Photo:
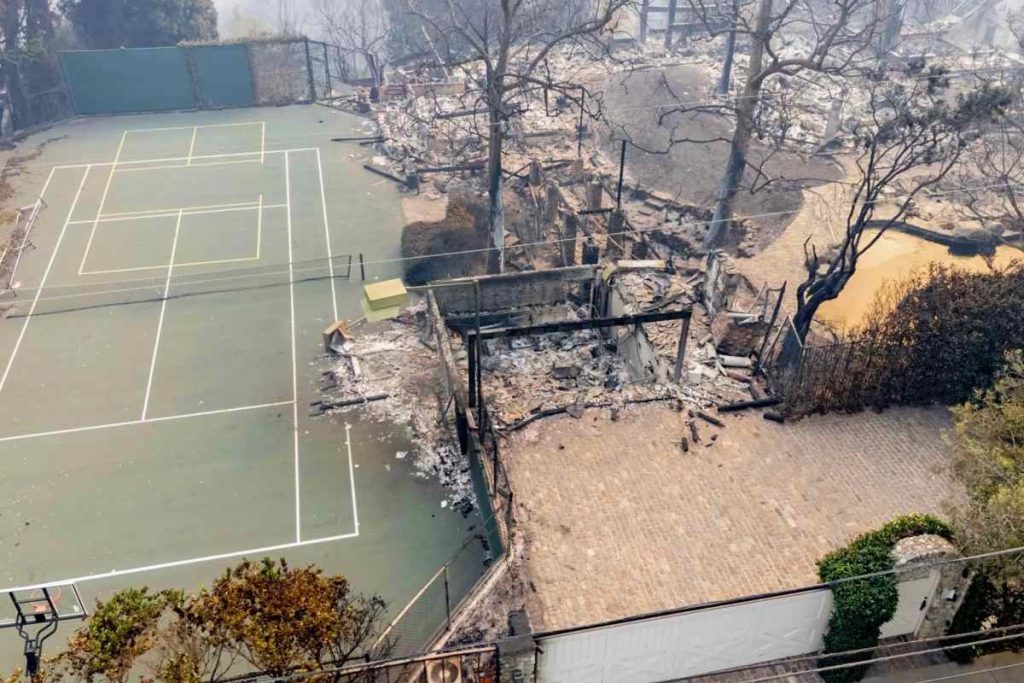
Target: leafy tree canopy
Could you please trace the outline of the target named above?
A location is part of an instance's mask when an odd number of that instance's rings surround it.
[[[59,7],[72,23],[77,34],[87,47],[98,49],[106,48],[171,46],[183,41],[211,40],[217,38],[217,13],[212,0],[59,0]]]
[[[150,675],[144,679],[165,683],[215,683],[231,679],[240,668],[278,677],[296,671],[315,671],[342,666],[355,657],[374,659],[386,658],[394,644],[385,627],[386,607],[382,598],[353,593],[345,576],[324,574],[315,566],[292,568],[285,561],[264,560],[257,562],[247,560],[228,570],[208,588],[191,596],[177,589],[153,593],[144,588],[129,588],[117,593],[105,602],[99,602],[83,628],[71,636],[66,650],[45,663],[36,683],[79,681],[90,683],[123,683],[144,672]],[[15,683],[17,672],[7,680],[0,674],[0,683]]]
[[[955,438],[953,458],[953,472],[966,488],[967,499],[953,509],[953,520],[964,552],[981,553],[1024,545],[1024,352],[1014,351],[1007,354],[1004,370],[989,390],[977,393],[975,400],[955,409]],[[1010,557],[987,570],[997,579],[1019,582],[1024,577],[1018,557]]]

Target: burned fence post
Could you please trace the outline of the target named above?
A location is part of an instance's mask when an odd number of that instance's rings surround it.
[[[478,414],[477,417],[477,424],[478,430],[483,430],[483,419],[484,415],[482,381],[482,356],[483,348],[481,338],[481,307],[482,305],[480,283],[479,279],[474,279],[475,309],[475,335],[474,342],[476,346],[476,356],[475,379],[476,394],[475,399]]]
[[[445,596],[446,618],[446,629],[450,631],[452,626],[451,615],[450,585],[449,576],[449,566],[446,562],[444,566],[444,576],[443,574],[444,582]]]
[[[788,281],[784,281],[779,291],[778,297],[773,310],[772,316],[764,336],[761,347],[757,356],[757,363],[754,370],[754,377],[762,372],[765,364],[765,351],[771,332],[774,327],[778,317],[787,286]]]
[[[326,80],[326,99],[333,101],[333,87],[331,79],[330,62],[327,43],[321,42],[323,54]]]
[[[619,168],[616,197],[616,210],[621,210],[621,201],[624,178],[624,168],[626,153],[627,141],[623,140],[621,146]]]
[[[307,71],[308,85],[310,94],[308,102],[315,102],[317,98],[316,88],[312,58],[309,45],[309,38],[303,38]]]
[[[581,85],[580,114],[577,129],[577,158],[582,158],[582,148],[584,132],[584,106],[586,95],[586,89]]]
[[[686,352],[688,335],[690,323],[690,316],[683,318],[681,325],[680,333],[673,375],[673,380],[676,384],[680,383],[682,369]]]
[[[476,383],[477,377],[476,366],[478,361],[477,356],[477,342],[475,337],[471,342],[467,344],[469,375],[469,407],[476,407],[477,390]]]

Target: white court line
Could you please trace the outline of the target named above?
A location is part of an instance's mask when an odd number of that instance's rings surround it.
[[[29,591],[57,585],[64,585],[72,583],[81,583],[179,567],[246,556],[264,556],[271,553],[350,539],[358,537],[358,532],[351,533],[296,542],[287,543],[180,560],[120,570],[112,570],[107,572],[51,581],[44,583],[1,589],[0,592]]]
[[[190,413],[150,418],[143,420],[132,420],[110,423],[42,432],[0,437],[0,442],[14,441],[92,431],[136,425],[155,423],[215,415],[255,410],[289,405],[294,402],[290,401],[283,401]]]
[[[260,161],[261,165],[265,163],[266,149],[266,122],[262,120],[261,125],[261,140],[260,144],[261,150],[261,156]]]
[[[119,161],[118,164],[121,168],[135,164],[154,164],[166,162],[179,162],[186,161],[188,157],[175,157],[159,158],[130,161]],[[193,157],[193,161],[200,159],[212,159],[233,158],[260,155],[259,151],[252,152],[226,153],[221,154],[197,155]],[[57,170],[91,167],[99,167],[110,166],[114,162],[103,161],[53,165],[53,168]],[[264,151],[266,155],[275,154],[306,152],[314,151],[317,147],[306,147],[302,148],[272,149]]]
[[[199,205],[187,207],[173,207],[157,209],[149,209],[136,211],[118,212],[113,212],[104,214],[104,218],[112,217],[135,216],[158,212],[170,212],[173,216],[179,209],[187,212],[195,210],[203,210],[242,207],[252,207],[256,204],[253,202],[238,202],[212,205]]]
[[[296,344],[295,311],[293,261],[291,196],[290,185],[290,157],[288,152],[285,152],[285,170],[287,231],[290,307],[292,370],[293,398],[293,432],[294,454],[294,469],[296,542],[301,542],[301,508],[298,422],[297,367]]]
[[[182,213],[179,209],[168,267],[163,297],[153,350],[142,411],[141,421],[146,421],[148,406],[158,353],[163,324],[169,295],[176,251],[182,219]]]
[[[167,263],[162,265],[146,266],[83,271],[82,276],[97,275],[105,275],[132,272],[140,272],[154,270],[162,270],[168,268]],[[207,265],[215,265],[245,262],[253,262],[259,260],[256,256],[225,259],[221,259],[175,263],[174,267],[178,269],[189,267],[195,267]]]
[[[127,135],[127,130],[122,135],[104,190],[97,211],[96,217],[85,248],[78,272],[79,276],[82,273],[98,226],[100,216],[102,215],[106,200]]]
[[[0,378],[0,391],[2,391],[10,372],[19,349],[39,301],[59,249],[67,230],[70,219],[77,205],[89,174],[90,167],[87,167],[83,175],[60,233],[29,310],[19,334],[3,374]]]
[[[238,127],[265,124],[265,121],[250,121],[246,122],[227,123],[217,124],[201,124],[197,126],[177,126],[150,128],[146,128],[130,129],[126,131],[129,134],[134,134],[146,132],[172,131],[175,130],[189,130],[193,128],[206,129],[213,128]]]
[[[193,168],[200,167],[216,167],[229,165],[261,163],[261,159],[256,158],[251,159],[233,160],[205,163],[195,163],[189,162],[184,164],[160,165],[142,167],[120,168],[116,171],[119,174],[138,172],[177,169],[189,167]],[[244,154],[258,154],[256,152]]]
[[[353,513],[355,533],[359,534],[359,523],[356,496],[356,487],[354,477],[354,470],[350,431],[352,426],[346,422],[345,426],[346,436],[346,444],[348,459],[348,465],[350,480],[351,496],[353,508]]]
[[[193,155],[197,136],[198,132],[198,126],[193,126],[192,135],[188,155],[187,165],[191,165]]]
[[[261,255],[262,232],[263,226],[263,212],[266,207],[264,205],[264,195],[260,192],[258,199],[257,230],[257,240],[255,260],[259,260]]]
[[[119,216],[110,214],[100,219],[100,223],[115,222],[121,222],[139,220],[145,220],[159,218],[176,217],[179,210],[183,212],[185,216],[198,216],[212,214],[264,209],[281,209],[287,207],[284,203],[261,205],[257,203],[248,203],[244,205],[226,205],[222,208],[210,209],[172,209],[162,210],[162,213],[142,214],[127,216]],[[69,225],[77,225],[92,224],[93,220],[70,221]]]
[[[338,321],[338,308],[335,284],[335,276],[332,256],[332,247],[330,235],[326,202],[324,178],[321,161],[321,154],[319,148],[316,148],[316,154],[318,169],[320,191],[323,211],[323,216],[327,257],[329,268],[330,281],[334,321]]]

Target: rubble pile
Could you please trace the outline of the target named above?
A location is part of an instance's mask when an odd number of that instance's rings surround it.
[[[713,216],[709,210],[680,202],[665,193],[656,191],[642,190],[638,188],[626,196],[621,207],[632,229],[643,234],[644,241],[655,257],[662,259],[697,257],[704,255],[703,243],[707,230],[707,221]]]
[[[666,307],[681,308],[695,304],[697,296],[694,288],[702,278],[698,272],[688,275],[679,272],[632,272],[621,275],[617,280],[619,290],[627,300],[626,308],[627,314],[636,314]],[[661,357],[674,365],[679,341],[679,321],[664,321],[644,324],[644,331]]]
[[[416,449],[410,456],[417,473],[424,477],[435,477],[449,490],[449,504],[466,513],[476,504],[469,466],[443,424],[438,421],[437,375],[438,363],[436,353],[421,340],[425,338],[421,325],[425,305],[421,302],[405,310],[399,319],[356,327],[338,351],[338,359],[325,375],[322,389],[328,413],[332,415],[331,405],[348,404],[338,408],[348,410],[358,407],[362,415],[376,422],[407,426]]]
[[[702,279],[701,273],[638,271],[620,274],[616,280],[618,290],[626,301],[626,312],[632,314],[674,306],[691,306],[693,310],[684,365],[687,374],[682,380],[692,387],[698,387],[716,402],[728,402],[749,398],[750,385],[753,381],[753,356],[768,326],[755,306],[749,311],[724,311],[709,319],[696,290]],[[679,345],[679,323],[674,321],[646,323],[643,327],[644,333],[665,363],[674,364]]]
[[[621,408],[630,403],[670,397],[704,405],[710,404],[711,398],[695,388],[636,382],[609,337],[600,330],[580,330],[571,332],[486,340],[482,362],[483,391],[498,428],[516,428],[538,415],[564,412],[577,418],[588,408]],[[583,320],[585,313],[566,304],[558,320]]]

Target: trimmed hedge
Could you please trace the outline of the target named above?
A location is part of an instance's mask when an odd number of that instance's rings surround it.
[[[894,616],[898,602],[897,578],[894,574],[880,577],[840,583],[832,586],[833,610],[825,640],[825,654],[857,649],[873,648],[879,640],[880,628]],[[890,570],[894,565],[892,550],[900,540],[917,535],[932,534],[951,540],[953,531],[945,522],[928,515],[908,515],[894,519],[879,529],[859,536],[847,546],[828,554],[818,562],[819,577],[825,584],[857,576]],[[828,683],[846,683],[860,680],[868,667],[865,665],[821,673]],[[821,666],[852,663],[870,658],[870,652],[857,655],[825,657],[820,662]]]

